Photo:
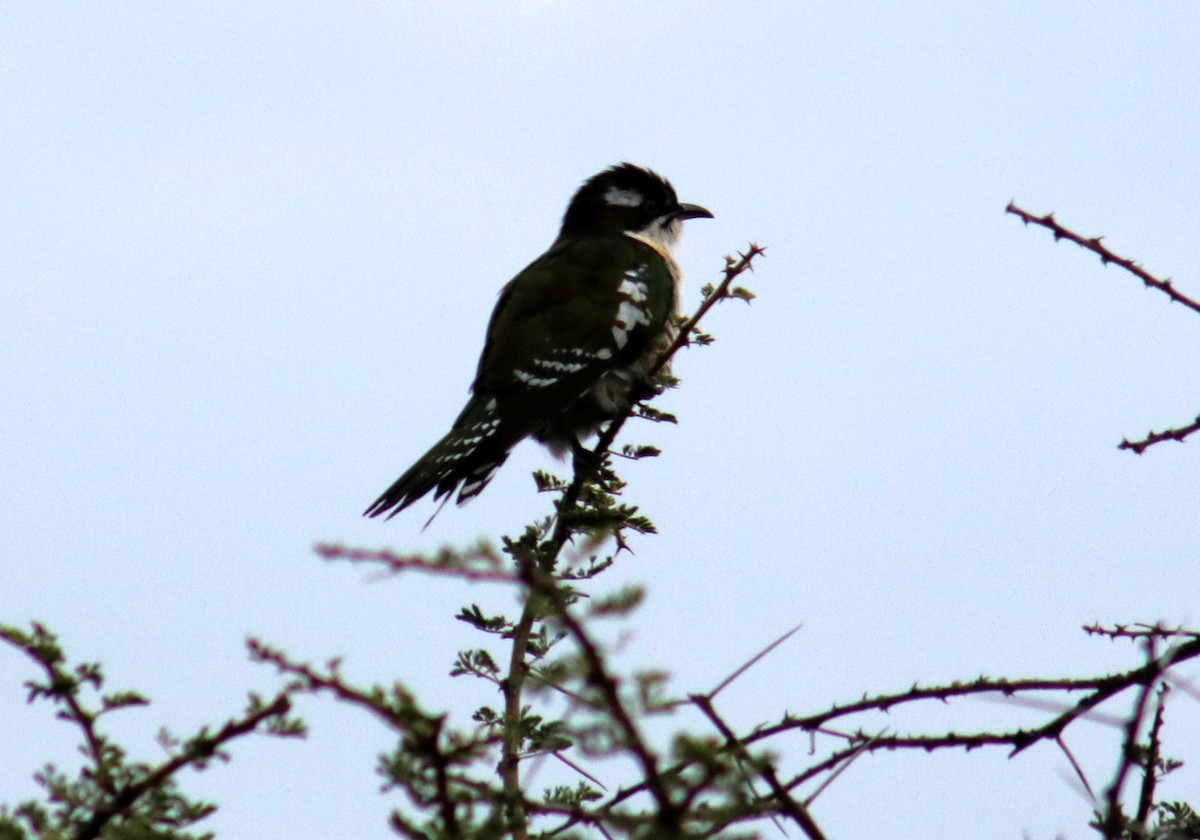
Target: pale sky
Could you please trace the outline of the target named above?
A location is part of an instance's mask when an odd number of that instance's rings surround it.
[[[795,623],[804,629],[722,695],[723,710],[743,727],[910,685],[979,676],[1093,675],[1134,664],[1136,650],[1083,637],[1085,622],[1200,622],[1200,441],[1154,447],[1141,458],[1115,449],[1120,439],[1188,421],[1200,411],[1200,319],[1087,253],[1003,214],[1008,200],[1061,221],[1200,295],[1197,200],[1200,195],[1200,6],[1190,2],[789,3],[128,3],[7,2],[0,10],[0,510],[0,621],[49,623],[74,658],[103,661],[112,689],[137,687],[155,704],[111,719],[124,744],[151,761],[160,724],[182,735],[239,711],[248,688],[270,693],[278,679],[246,659],[242,639],[253,633],[305,660],[344,656],[349,677],[403,682],[460,719],[494,698],[482,683],[446,677],[457,649],[483,642],[451,616],[471,601],[503,610],[511,592],[415,577],[383,582],[316,560],[310,546],[324,540],[409,551],[511,533],[548,509],[528,473],[555,463],[534,444],[522,444],[481,498],[422,529],[430,504],[383,523],[358,514],[447,428],[464,402],[497,290],[552,240],[565,204],[582,179],[624,159],[656,169],[717,218],[689,223],[680,253],[692,306],[727,254],[753,240],[769,248],[749,283],[758,300],[720,308],[708,323],[719,342],[677,359],[684,386],[665,400],[679,427],[630,426],[624,440],[657,443],[664,456],[626,468],[627,496],[657,522],[662,535],[638,540],[600,588],[641,581],[650,591],[618,663],[668,668],[678,694],[707,689]],[[1063,755],[1039,746],[1009,762],[1003,753],[871,756],[856,763],[813,806],[829,837],[1088,838],[1092,806],[1066,781]],[[373,766],[391,737],[361,713],[314,700],[300,705],[314,732],[308,742],[239,741],[232,764],[181,777],[184,790],[222,805],[206,826],[223,838],[391,837]],[[0,650],[0,803],[26,798],[44,761],[72,762],[77,736],[44,708],[23,705],[28,665]],[[1168,711],[1167,750],[1189,762],[1160,793],[1200,802],[1200,708],[1180,695]],[[897,731],[1033,720],[1029,712],[978,702],[888,720]],[[1118,732],[1084,723],[1067,737],[1097,788],[1115,767]],[[805,761],[806,737],[774,745]]]

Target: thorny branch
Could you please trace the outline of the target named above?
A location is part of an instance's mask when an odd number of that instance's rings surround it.
[[[279,695],[270,704],[256,710],[239,719],[230,720],[214,735],[193,740],[184,751],[155,768],[138,783],[114,792],[113,797],[106,807],[97,810],[76,835],[76,840],[93,840],[100,837],[106,825],[113,819],[128,812],[134,803],[149,792],[160,787],[181,769],[201,762],[216,754],[224,744],[255,731],[265,722],[285,716],[290,709],[290,702],[286,695]]]
[[[290,700],[284,691],[267,704],[253,693],[243,715],[229,719],[214,733],[206,726],[182,742],[163,731],[158,740],[171,754],[159,765],[130,761],[125,750],[99,727],[100,718],[126,708],[148,705],[149,701],[134,690],[105,693],[102,669],[96,662],[70,665],[56,635],[35,621],[30,633],[14,626],[0,625],[0,640],[19,648],[42,669],[45,679],[27,681],[30,702],[44,698],[61,707],[56,715],[82,732],[84,764],[76,780],[51,765],[34,777],[46,790],[53,809],[54,827],[44,807],[33,801],[20,804],[13,812],[27,823],[37,837],[69,837],[73,840],[93,840],[102,836],[194,836],[169,832],[202,820],[215,806],[193,802],[178,793],[175,777],[186,767],[202,769],[214,758],[229,759],[225,749],[233,740],[261,731],[281,737],[300,736],[305,731],[302,722],[289,718]],[[11,820],[6,806],[0,806],[0,836],[29,837]],[[90,692],[96,693],[98,702],[90,701]]]
[[[466,551],[459,551],[446,547],[433,554],[415,552],[407,555],[399,554],[388,549],[375,550],[352,548],[332,543],[320,543],[315,548],[316,554],[326,561],[344,560],[353,563],[364,563],[382,567],[389,576],[409,570],[423,571],[436,576],[444,576],[476,582],[484,581],[495,582],[520,583],[519,575],[505,568],[503,557],[489,544],[484,543]]]
[[[793,797],[779,779],[773,764],[769,762],[754,762],[746,751],[744,740],[737,737],[729,726],[717,713],[710,695],[694,695],[690,697],[691,702],[700,709],[724,738],[727,749],[737,758],[755,767],[756,772],[767,784],[771,791],[771,795],[779,807],[779,812],[792,819],[811,840],[825,840],[825,835],[810,815],[806,806]]]
[[[1171,279],[1161,279],[1149,273],[1133,260],[1119,256],[1103,245],[1103,237],[1099,236],[1086,238],[1060,225],[1051,213],[1041,216],[1033,215],[1010,202],[1005,212],[1018,216],[1025,224],[1036,224],[1052,231],[1056,240],[1066,239],[1098,255],[1104,265],[1111,263],[1119,266],[1140,279],[1146,287],[1156,289],[1164,293],[1172,300],[1200,313],[1200,303],[1176,290]]]
[[[655,799],[659,824],[666,832],[677,832],[681,826],[677,807],[672,801],[659,772],[658,759],[647,745],[619,693],[617,680],[609,673],[600,650],[566,606],[562,604],[555,613],[579,646],[587,665],[589,682],[603,694],[607,710],[624,735],[626,748],[634,755],[641,766],[647,787]],[[543,581],[540,585],[551,589],[546,594],[552,595],[554,584]],[[540,584],[530,583],[536,587]]]
[[[1151,431],[1143,439],[1135,441],[1123,439],[1118,448],[1132,451],[1136,454],[1142,454],[1149,446],[1169,440],[1182,442],[1190,435],[1200,430],[1200,415],[1198,415],[1192,423],[1184,426],[1166,429],[1160,432]]]
[[[1161,736],[1164,719],[1165,700],[1170,688],[1166,683],[1159,687],[1155,707],[1155,713],[1147,740],[1148,746],[1144,763],[1145,770],[1139,795],[1136,819],[1138,824],[1144,826],[1149,818],[1154,802],[1155,787],[1158,779],[1161,757]]]
[[[559,566],[563,550],[579,536],[614,536],[618,551],[625,547],[620,532],[594,534],[580,523],[596,493],[620,493],[607,458],[624,424],[641,403],[662,390],[651,387],[601,432],[592,449],[576,449],[571,481],[538,483],[558,493],[555,516],[532,531],[532,539],[508,542],[504,550],[516,565],[485,544],[462,552],[404,555],[321,546],[322,557],[377,564],[392,573],[413,570],[523,586],[526,602],[516,623],[482,624],[489,632],[499,632],[511,646],[506,676],[497,667],[480,674],[499,685],[503,693],[502,724],[486,742],[500,751],[499,784],[448,772],[448,756],[434,745],[429,757],[436,772],[444,828],[458,825],[448,787],[462,786],[502,807],[506,837],[528,838],[532,818],[556,816],[564,820],[550,836],[582,826],[607,837],[654,828],[663,836],[708,836],[736,823],[766,817],[792,819],[810,840],[824,838],[808,809],[815,796],[859,757],[884,750],[1007,747],[1012,757],[1040,741],[1058,745],[1090,791],[1092,787],[1064,741],[1064,732],[1080,719],[1100,720],[1098,706],[1131,689],[1138,689],[1134,712],[1113,722],[1123,727],[1122,761],[1111,785],[1105,789],[1098,825],[1113,838],[1125,823],[1120,811],[1122,792],[1142,753],[1139,735],[1153,692],[1158,691],[1148,751],[1140,764],[1151,777],[1158,761],[1157,734],[1161,727],[1163,686],[1179,678],[1167,672],[1180,663],[1200,656],[1200,633],[1153,626],[1087,627],[1088,632],[1147,643],[1146,662],[1124,672],[1085,678],[1011,680],[986,678],[870,696],[804,716],[785,715],[780,722],[738,735],[715,710],[714,697],[783,638],[707,693],[657,706],[665,710],[688,702],[703,713],[722,737],[706,742],[712,754],[678,753],[667,763],[650,746],[640,728],[639,713],[574,607],[581,597]],[[522,703],[530,677],[602,715],[621,751],[640,765],[639,781],[610,794],[577,799],[535,798],[525,791],[520,764],[538,752],[521,729],[535,719]],[[910,733],[839,724],[906,705],[988,694],[1049,708],[1054,712],[1041,725],[997,731]],[[754,244],[739,260],[729,260],[722,283],[710,289],[695,315],[685,321],[651,374],[661,372],[681,346],[707,340],[696,324],[718,300],[749,295],[731,284],[763,250]],[[579,656],[572,679],[582,679],[595,694],[569,692],[554,682],[553,669],[532,668],[545,653],[533,630],[548,621],[573,642]],[[752,754],[751,749],[788,732],[803,733],[827,746],[809,766],[781,779],[775,760]],[[1087,240],[1059,227],[1052,216],[1036,218],[1010,204],[1009,212],[1048,228],[1136,274],[1150,286],[1195,309],[1195,302],[1103,247],[1099,239]],[[709,784],[719,778],[749,789],[734,808],[713,807],[703,799]],[[321,685],[351,702],[375,707],[376,696],[346,691],[334,670]],[[1143,777],[1136,813],[1143,824],[1153,805],[1154,779]],[[1166,652],[1155,654],[1153,641],[1170,642]],[[769,791],[755,792],[754,779],[765,781]],[[432,719],[435,733],[441,731],[441,717]],[[626,810],[639,801],[651,806]],[[1054,701],[1040,700],[1050,691]]]
[[[1103,244],[1103,236],[1087,238],[1060,225],[1051,213],[1041,216],[1030,213],[1010,202],[1006,208],[1006,212],[1018,216],[1026,225],[1033,224],[1049,229],[1054,235],[1055,240],[1066,239],[1098,255],[1103,265],[1111,263],[1119,266],[1140,279],[1146,287],[1161,291],[1171,300],[1200,313],[1200,302],[1178,291],[1170,279],[1161,279],[1149,273],[1133,260],[1115,254]],[[1128,450],[1140,455],[1150,446],[1170,439],[1181,443],[1190,435],[1200,430],[1200,414],[1190,424],[1157,432],[1151,431],[1142,439],[1131,442],[1127,437],[1118,445],[1119,449]]]
[[[1177,643],[1159,656],[1149,647],[1145,664],[1123,672],[1088,678],[1010,680],[982,678],[969,682],[927,687],[913,686],[909,691],[867,697],[806,716],[788,715],[777,725],[759,727],[735,740],[738,750],[791,730],[832,737],[844,741],[847,745],[830,753],[781,784],[784,790],[792,791],[808,782],[840,772],[847,763],[866,753],[904,749],[926,751],[957,748],[972,749],[991,746],[1010,747],[1012,757],[1038,742],[1054,742],[1066,751],[1062,738],[1064,731],[1077,720],[1093,717],[1096,707],[1133,687],[1140,687],[1139,698],[1171,678],[1169,671],[1181,663],[1200,657],[1200,632],[1143,625],[1107,628],[1091,625],[1083,628],[1090,634],[1144,641],[1148,638],[1168,639]],[[890,734],[885,731],[870,732],[861,728],[846,733],[827,726],[831,720],[873,712],[886,713],[901,705],[932,701],[946,702],[958,697],[996,692],[1008,697],[1049,691],[1087,694],[1040,726],[993,732],[918,734]],[[1137,753],[1128,747],[1130,732],[1135,739],[1143,713],[1136,709],[1131,717],[1122,719],[1127,738],[1122,761],[1131,761]],[[609,802],[609,807],[642,791],[642,784],[620,790]],[[1110,790],[1108,813],[1130,769],[1127,765]],[[678,771],[677,767],[664,767],[663,773],[669,775]]]
[[[600,695],[595,707],[610,719],[620,737],[621,748],[640,763],[643,781],[654,799],[653,819],[665,836],[677,836],[682,829],[687,796],[677,803],[658,769],[659,758],[648,745],[599,647],[570,608],[580,596],[569,587],[571,575],[558,571],[561,554],[578,535],[615,538],[618,551],[625,547],[620,527],[638,529],[628,512],[610,534],[606,525],[595,535],[585,523],[597,492],[612,495],[620,491],[610,467],[611,448],[626,420],[639,411],[652,411],[642,405],[668,387],[657,380],[674,355],[687,344],[712,341],[696,326],[718,301],[734,298],[750,301],[752,293],[733,284],[765,250],[753,242],[744,254],[727,258],[720,282],[704,289],[704,298],[694,314],[677,325],[677,331],[648,374],[646,383],[625,411],[604,427],[591,449],[576,448],[571,481],[559,483],[549,477],[546,489],[558,491],[554,516],[519,540],[506,541],[504,551],[511,561],[486,542],[463,552],[445,548],[434,554],[399,554],[385,550],[360,550],[333,544],[321,544],[316,550],[325,559],[371,564],[387,575],[413,570],[470,580],[518,584],[524,588],[524,606],[516,622],[487,625],[489,632],[500,632],[510,645],[506,674],[491,665],[485,676],[500,686],[504,702],[498,736],[500,789],[498,799],[503,808],[506,835],[521,840],[529,836],[528,813],[568,815],[566,827],[583,822],[605,834],[605,825],[637,825],[645,818],[606,812],[601,819],[580,807],[565,808],[552,801],[533,801],[524,791],[519,767],[530,754],[525,747],[531,716],[524,702],[527,680],[532,674],[543,684],[580,698],[530,670],[541,651],[535,644],[534,628],[548,619],[558,624],[579,650],[584,679]],[[395,727],[411,726],[412,711],[382,700],[378,693],[352,688],[342,680],[334,662],[326,674],[290,660],[277,651],[252,641],[252,654],[299,679],[301,689],[330,691],[345,702],[368,708]],[[488,621],[477,614],[464,611],[465,621]],[[443,813],[443,826],[449,829],[452,813]]]
[[[654,795],[664,827],[673,831],[678,827],[675,809],[658,775],[657,760],[644,742],[616,693],[616,684],[606,672],[602,658],[581,627],[567,611],[568,604],[556,592],[543,592],[556,607],[557,616],[572,635],[587,661],[591,682],[609,698],[610,710],[625,735],[628,747],[642,765],[647,786]],[[594,480],[623,425],[642,401],[656,395],[651,391],[634,402],[602,431],[590,451],[575,453],[573,479],[556,502],[557,517],[551,537],[539,552],[551,565],[572,537],[571,516],[587,483]],[[688,344],[700,321],[717,302],[731,297],[732,284],[742,274],[753,269],[753,260],[764,253],[764,247],[751,243],[747,251],[736,260],[728,257],[721,282],[705,296],[697,311],[681,325],[675,337],[647,375],[652,378],[666,367],[679,349]],[[520,710],[521,688],[528,666],[526,662],[529,632],[535,619],[533,598],[529,598],[514,631],[509,675],[504,684],[508,730],[514,729]],[[516,802],[521,797],[516,740],[506,739],[501,764],[506,793]],[[521,559],[519,574],[533,592],[557,587],[548,576],[531,561]],[[513,814],[517,823],[523,823],[523,815]]]

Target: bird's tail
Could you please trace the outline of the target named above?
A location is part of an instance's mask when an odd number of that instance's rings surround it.
[[[476,397],[470,401],[449,432],[386,490],[363,514],[372,517],[387,513],[389,519],[433,490],[435,501],[451,495],[461,486],[456,504],[461,505],[481,492],[507,457],[514,442],[502,440],[500,420],[494,399]]]

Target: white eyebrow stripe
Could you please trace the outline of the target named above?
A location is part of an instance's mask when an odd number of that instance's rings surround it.
[[[614,186],[609,188],[604,197],[606,203],[613,206],[635,207],[640,206],[643,202],[643,197],[639,191],[619,188]]]

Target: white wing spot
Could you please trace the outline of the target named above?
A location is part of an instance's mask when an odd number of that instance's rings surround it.
[[[618,349],[623,349],[628,340],[628,331],[639,325],[646,325],[650,323],[649,316],[642,304],[647,300],[649,291],[645,282],[639,279],[644,273],[643,267],[626,270],[623,281],[617,286],[617,293],[624,298],[619,305],[612,330],[613,337]]]
[[[614,340],[620,350],[628,341],[628,331],[638,325],[649,325],[649,318],[645,310],[630,301],[622,301],[618,309],[617,316],[612,329]]]
[[[555,377],[542,378],[523,370],[516,370],[513,374],[517,380],[527,385],[534,387],[543,387],[555,384],[559,379]]]
[[[586,362],[580,361],[562,361],[554,359],[536,359],[531,363],[531,367],[537,367],[549,371],[564,373],[575,373],[586,367]],[[566,348],[553,351],[556,355],[564,355],[578,357],[585,354],[577,348]]]
[[[493,464],[489,464],[477,469],[473,474],[471,478],[463,485],[459,495],[459,504],[464,503],[468,499],[479,493],[482,489],[490,480],[497,469],[497,465]]]
[[[622,294],[626,296],[631,300],[638,303],[644,302],[648,296],[648,288],[644,281],[639,279],[642,275],[642,270],[630,270],[625,273],[625,277],[619,285],[617,289],[618,294]]]

